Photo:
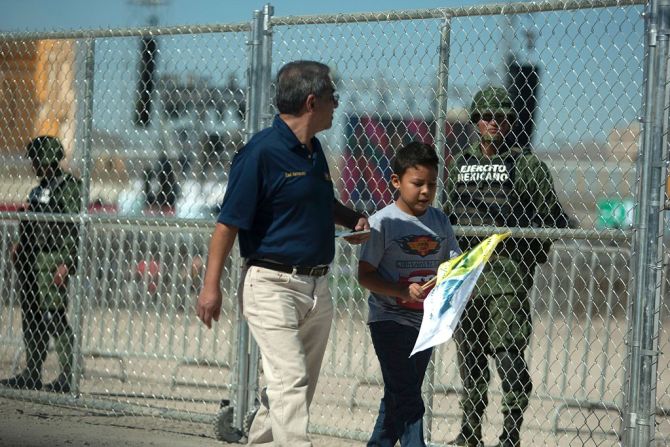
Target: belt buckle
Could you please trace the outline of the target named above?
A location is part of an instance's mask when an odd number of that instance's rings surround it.
[[[327,266],[315,266],[310,268],[310,276],[323,276],[324,273],[325,275],[325,269],[327,269]]]

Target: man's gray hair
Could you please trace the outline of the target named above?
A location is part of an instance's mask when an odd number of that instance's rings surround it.
[[[277,75],[276,86],[276,105],[279,113],[297,115],[301,110],[307,98],[311,94],[320,96],[333,89],[332,81],[329,76],[330,68],[326,65],[322,63],[314,61],[301,60],[290,62],[281,67]]]

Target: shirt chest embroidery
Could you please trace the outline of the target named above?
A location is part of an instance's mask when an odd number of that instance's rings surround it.
[[[507,167],[503,164],[493,164],[489,165],[464,165],[460,167],[457,180],[458,182],[483,181],[496,181],[503,182],[509,180],[509,173]]]

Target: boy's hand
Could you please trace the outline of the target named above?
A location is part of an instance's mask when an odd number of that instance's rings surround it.
[[[423,302],[425,297],[425,293],[420,284],[412,283],[407,288],[405,295],[399,298],[402,303],[411,302]]]

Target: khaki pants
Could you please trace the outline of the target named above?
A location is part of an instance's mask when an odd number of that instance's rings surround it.
[[[281,447],[312,447],[308,434],[309,409],[315,390],[330,330],[333,313],[333,307],[328,285],[328,276],[314,277],[279,272],[251,265],[243,274],[241,283],[243,313],[248,323],[251,332],[260,349],[267,388],[267,402],[263,402],[250,428],[248,445],[263,445]]]

